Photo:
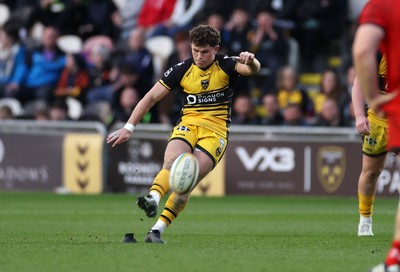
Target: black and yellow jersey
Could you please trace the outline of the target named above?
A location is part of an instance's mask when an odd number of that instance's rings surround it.
[[[232,58],[219,54],[217,54],[213,63],[206,69],[202,69],[195,65],[193,58],[184,61],[172,67],[164,73],[159,82],[169,90],[173,90],[177,89],[182,96],[182,108],[180,121],[188,121],[192,118],[193,124],[200,126],[209,128],[217,132],[225,133],[229,126],[231,118],[231,106],[233,94],[233,89],[236,83],[239,74],[236,70],[237,61]]]
[[[379,61],[378,74],[378,87],[380,92],[382,93],[386,93],[386,89],[387,81],[386,79],[387,75],[387,65],[385,56],[382,56],[380,62]]]

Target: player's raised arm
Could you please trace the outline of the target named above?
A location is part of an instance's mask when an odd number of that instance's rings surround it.
[[[236,67],[237,72],[242,75],[245,76],[250,76],[256,74],[260,69],[260,62],[256,59],[254,54],[246,51],[247,52],[241,52],[237,58],[238,63]]]
[[[158,81],[143,98],[142,98],[134,109],[128,121],[123,128],[109,134],[107,138],[107,143],[111,143],[113,147],[119,144],[127,141],[130,137],[135,127],[149,110],[158,102],[162,99],[169,94],[169,90],[161,84]]]

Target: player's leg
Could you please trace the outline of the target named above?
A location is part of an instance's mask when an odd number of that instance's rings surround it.
[[[372,227],[372,221],[373,207],[375,196],[377,181],[380,174],[384,166],[386,154],[381,155],[373,157],[364,154],[362,161],[362,170],[359,178],[358,185],[358,191],[359,209],[360,219],[358,227],[358,236],[373,236]]]
[[[166,203],[163,211],[156,223],[151,229],[151,230],[147,235],[145,239],[146,242],[159,243],[163,243],[165,242],[161,239],[161,235],[165,230],[176,218],[185,208],[190,196],[190,193],[184,195],[180,195],[172,192],[168,199]],[[196,150],[194,153],[199,162],[199,175],[197,183],[201,181],[213,168],[214,162],[209,156],[200,151]]]
[[[170,169],[175,159],[181,154],[187,152],[192,152],[192,147],[186,142],[179,139],[172,139],[168,144],[164,156],[164,162],[162,168],[156,176],[151,187],[148,196],[139,196],[137,201],[138,207],[145,211],[145,212],[148,217],[155,217],[157,212],[157,207],[160,201],[166,193],[170,191],[169,181],[169,177]]]

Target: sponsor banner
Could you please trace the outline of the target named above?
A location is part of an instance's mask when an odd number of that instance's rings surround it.
[[[125,143],[119,145],[113,148],[109,145],[107,145],[109,157],[107,176],[107,190],[115,192],[127,192],[137,194],[142,194],[147,193],[155,177],[162,167],[164,152],[168,140],[144,139],[133,138]]]
[[[214,169],[205,177],[203,179],[195,188],[192,193],[193,196],[221,196],[225,195],[225,158],[224,156]]]
[[[226,180],[226,194],[255,194],[259,195],[272,194],[297,194],[328,195],[357,195],[357,186],[361,168],[362,156],[360,144],[356,142],[352,143],[312,142],[314,143],[290,142],[244,141],[231,141],[226,155]],[[390,156],[391,160],[387,160],[387,165],[380,179],[378,186],[378,194],[388,196],[397,195],[399,190],[398,174],[399,165],[397,157]]]
[[[63,175],[64,187],[68,192],[77,193],[97,194],[103,192],[103,151],[104,139],[101,134],[70,133],[65,136],[63,147],[64,152],[63,167]]]
[[[48,191],[52,191],[57,187],[62,185],[62,179],[61,175],[62,171],[61,161],[62,155],[61,144],[62,146],[63,136],[53,135],[32,135],[12,133],[0,133],[0,190],[25,190]]]

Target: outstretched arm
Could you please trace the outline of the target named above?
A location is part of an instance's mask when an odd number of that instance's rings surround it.
[[[247,52],[241,52],[237,59],[238,63],[236,67],[237,72],[242,75],[245,76],[250,76],[256,74],[260,69],[260,62],[256,59],[254,54],[246,51]]]
[[[108,135],[107,139],[107,143],[111,143],[113,147],[119,144],[128,141],[135,127],[149,110],[158,102],[162,99],[169,94],[169,90],[161,84],[158,81],[143,98],[139,102],[132,112],[130,117],[126,125],[122,128]]]

